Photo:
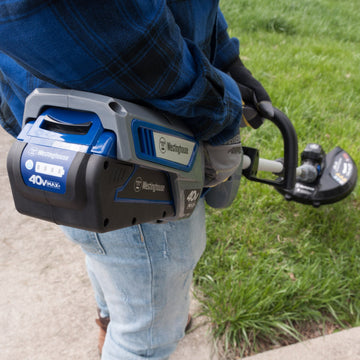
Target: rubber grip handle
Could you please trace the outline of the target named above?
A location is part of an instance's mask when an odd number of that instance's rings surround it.
[[[293,189],[295,185],[296,179],[296,171],[298,160],[298,146],[297,135],[294,126],[286,115],[276,108],[274,108],[274,117],[268,120],[272,122],[280,131],[282,135],[284,146],[284,161],[283,165],[284,167],[282,176],[275,180],[257,178],[252,171],[243,172],[243,175],[250,180],[259,182],[274,186],[279,188],[288,189]]]

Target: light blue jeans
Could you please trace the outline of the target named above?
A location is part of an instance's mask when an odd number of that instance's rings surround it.
[[[158,224],[143,224],[107,233],[101,234],[70,228],[62,228],[67,236],[73,241],[80,244],[86,255],[86,262],[89,275],[95,294],[97,304],[101,311],[102,316],[111,316],[101,360],[137,360],[142,359],[167,360],[184,334],[189,307],[189,292],[194,268],[203,252],[206,243],[204,202],[201,201],[190,218],[173,222]]]

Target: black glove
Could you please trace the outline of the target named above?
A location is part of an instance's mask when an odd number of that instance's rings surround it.
[[[243,111],[243,119],[247,125],[255,129],[259,127],[263,124],[264,118],[273,118],[274,114],[274,110],[269,96],[259,81],[254,78],[249,70],[245,67],[239,57],[226,70],[237,83],[239,87],[244,104]]]

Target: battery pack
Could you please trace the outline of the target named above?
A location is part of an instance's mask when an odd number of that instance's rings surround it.
[[[80,92],[71,92],[40,89],[31,97],[25,111],[23,129],[8,153],[7,164],[8,173],[16,208],[20,213],[59,224],[97,232],[105,232],[142,223],[184,218],[191,215],[201,194],[203,181],[202,158],[197,155],[198,143],[186,133],[162,126],[164,119],[160,119],[151,112],[144,112],[143,107],[124,102],[115,106],[114,99]],[[98,113],[84,109],[99,109]]]

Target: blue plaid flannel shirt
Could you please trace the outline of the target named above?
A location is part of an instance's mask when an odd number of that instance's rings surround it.
[[[228,36],[226,22],[219,8],[219,0],[107,0],[103,1],[81,0],[34,0],[28,1],[8,0],[0,3],[0,121],[5,130],[15,136],[20,131],[25,98],[35,87],[53,87],[68,88],[98,93],[147,105],[179,116],[192,130],[197,138],[215,144],[220,144],[233,136],[238,130],[242,109],[240,92],[236,84],[225,72],[227,66],[239,56],[239,41]]]

